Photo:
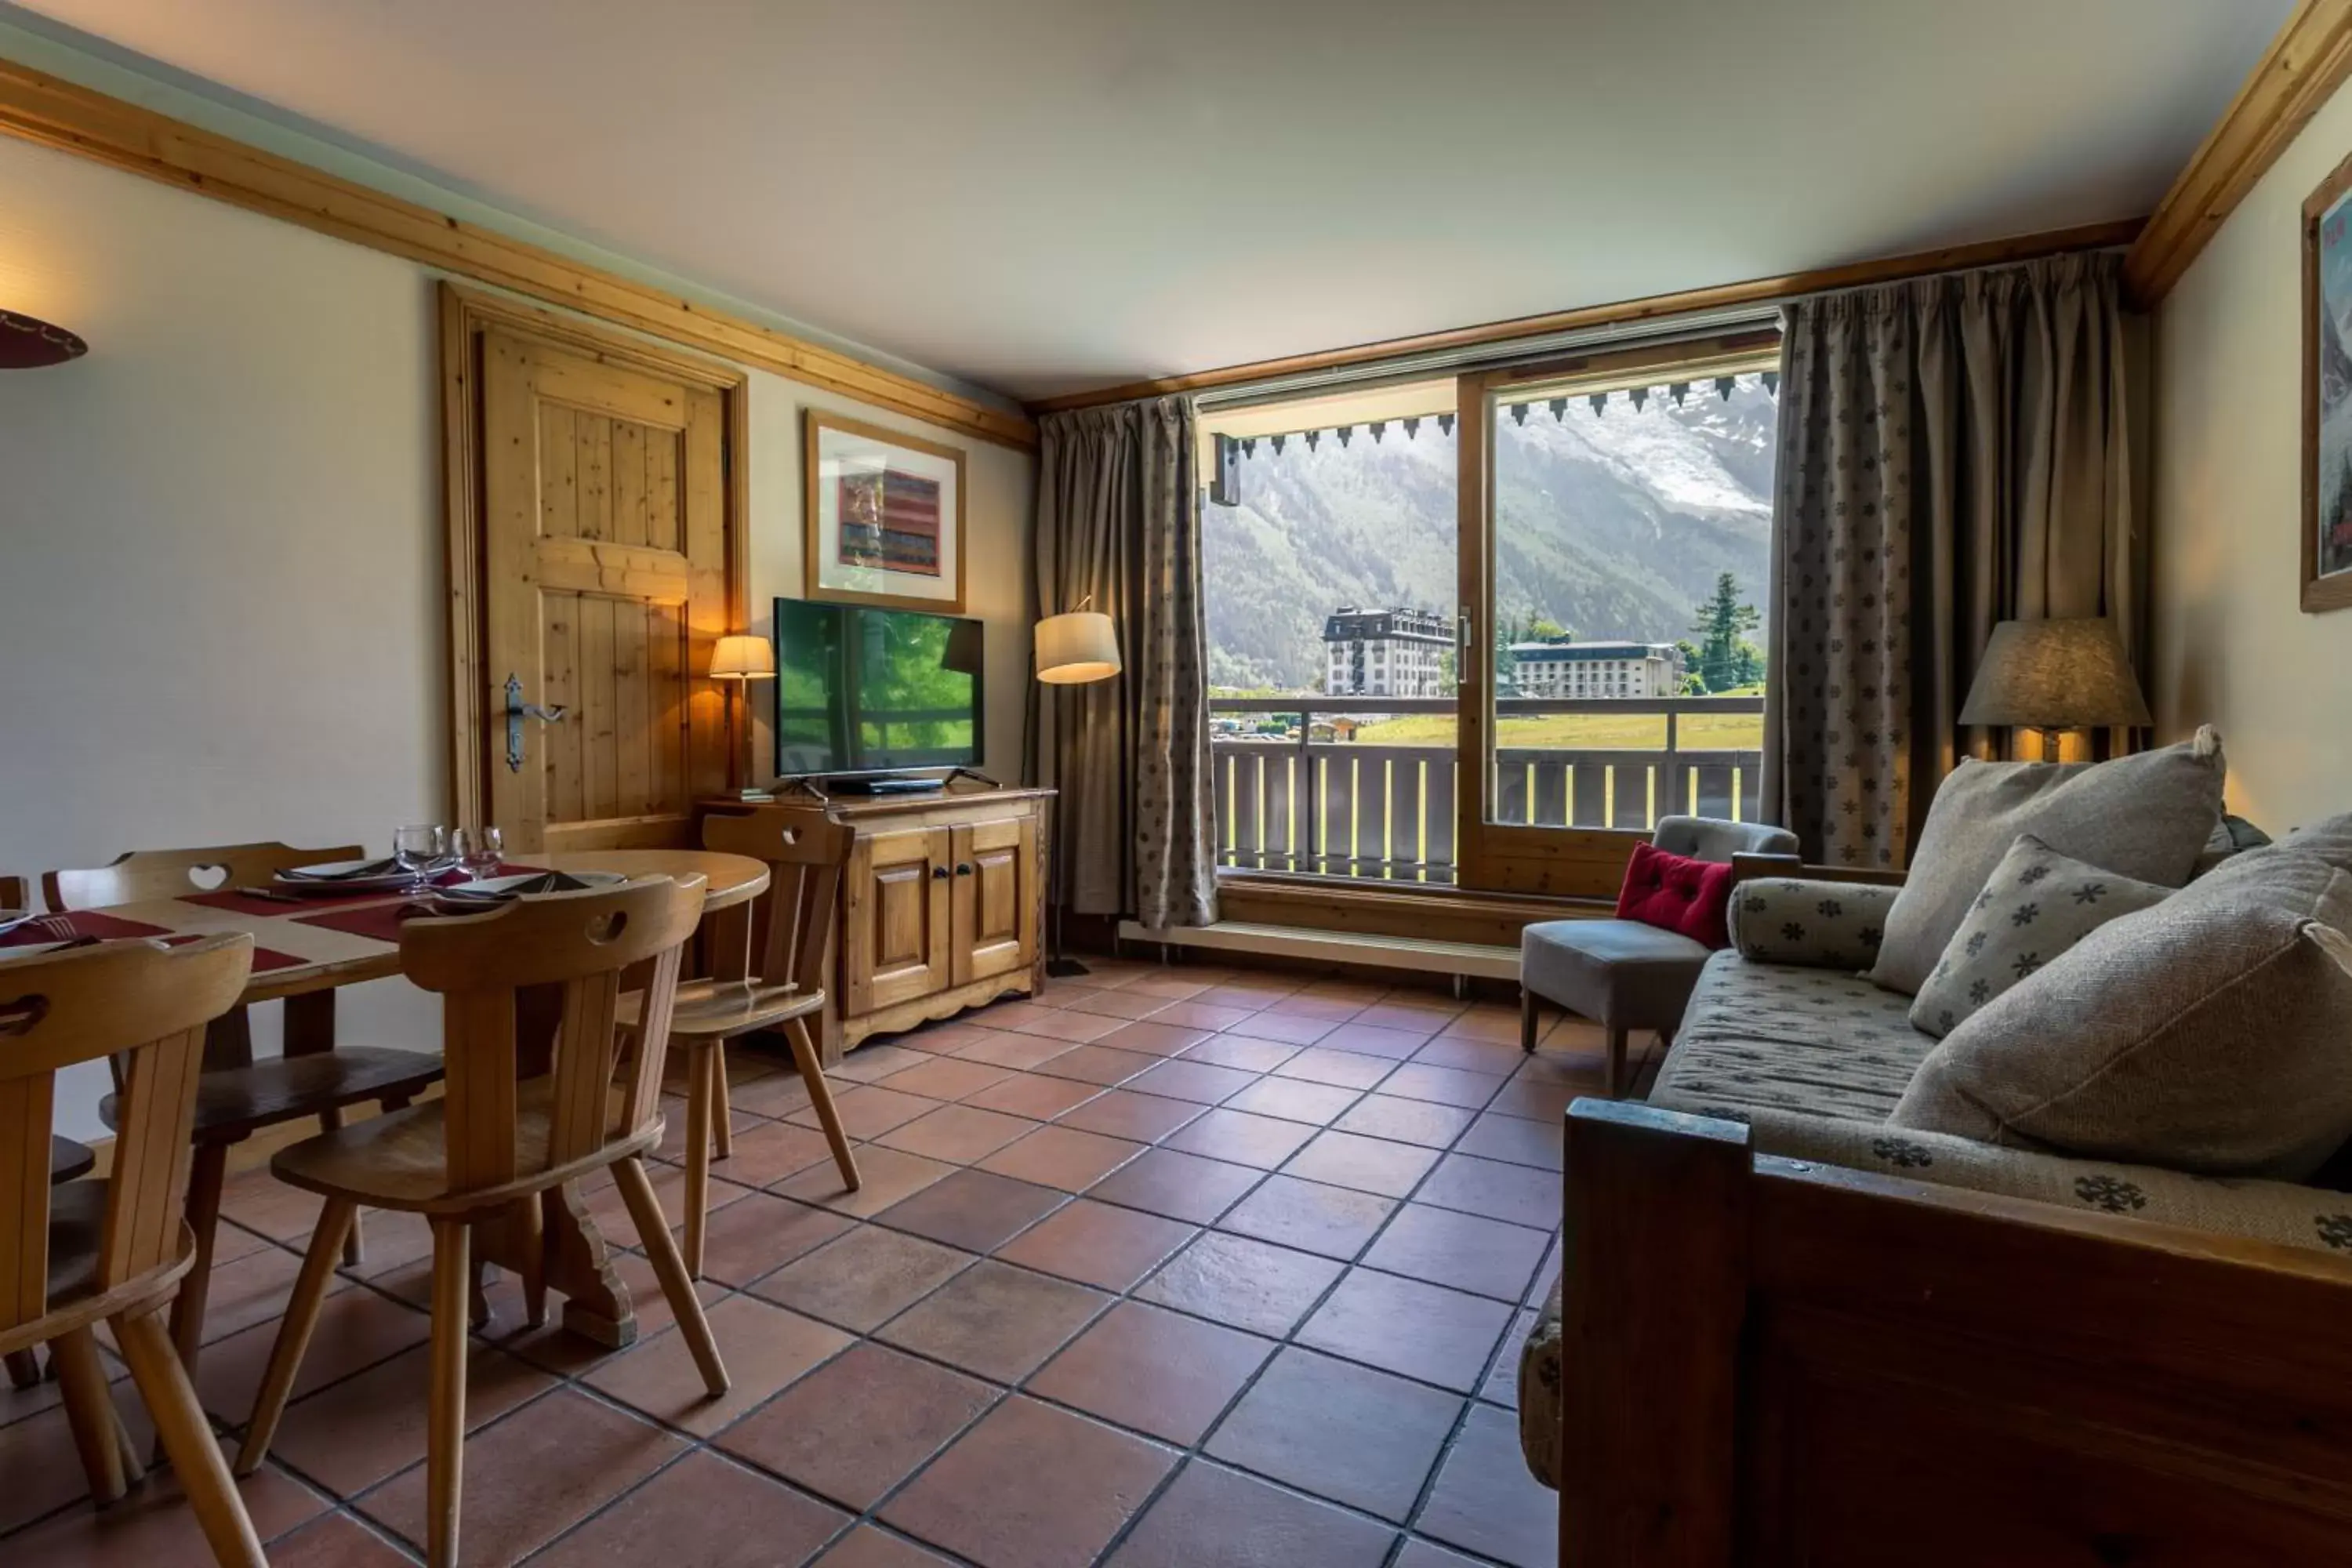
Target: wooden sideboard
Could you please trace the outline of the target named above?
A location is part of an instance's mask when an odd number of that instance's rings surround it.
[[[1034,994],[1043,984],[1047,818],[1054,790],[974,787],[932,795],[816,799],[786,795],[768,803],[704,802],[704,810],[825,817],[851,827],[855,837],[838,900],[821,1043],[828,1061],[876,1034],[897,1032],[1010,994]]]

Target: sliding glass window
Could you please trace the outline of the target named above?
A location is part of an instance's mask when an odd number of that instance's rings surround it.
[[[1673,811],[1751,816],[1759,763],[1778,335],[1765,331],[1328,395],[1202,411],[1201,472],[1223,477],[1204,497],[1204,564],[1221,861],[1227,868],[1559,893],[1613,893],[1630,837]]]

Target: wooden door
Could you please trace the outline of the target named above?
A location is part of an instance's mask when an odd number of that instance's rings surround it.
[[[951,831],[954,868],[953,981],[958,984],[1025,968],[1034,961],[1037,937],[1036,817],[1026,816],[956,827]]]
[[[860,831],[851,851],[843,901],[843,968],[847,1013],[855,1015],[931,994],[951,984],[952,833],[947,828],[924,827],[871,833]]]
[[[505,827],[510,849],[566,849],[693,843],[692,801],[724,786],[726,734],[719,694],[702,679],[715,639],[740,619],[728,469],[729,416],[723,391],[693,376],[506,327],[480,332],[482,656],[478,661],[488,818]],[[524,705],[564,711],[560,719],[509,723],[509,691]]]

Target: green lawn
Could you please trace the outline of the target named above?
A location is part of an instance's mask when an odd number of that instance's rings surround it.
[[[1644,751],[1664,750],[1667,720],[1661,714],[1564,714],[1500,720],[1496,741],[1501,747]],[[1682,750],[1761,750],[1762,716],[1752,714],[1683,714],[1677,723],[1677,747]],[[1406,715],[1363,727],[1357,734],[1358,744],[1453,746],[1456,733],[1456,721],[1450,715]]]

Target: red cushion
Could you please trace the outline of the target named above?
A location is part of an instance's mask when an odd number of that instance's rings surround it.
[[[1728,946],[1727,907],[1733,881],[1733,866],[1677,856],[1645,843],[1635,847],[1616,906],[1617,917],[1685,934],[1713,950]]]

